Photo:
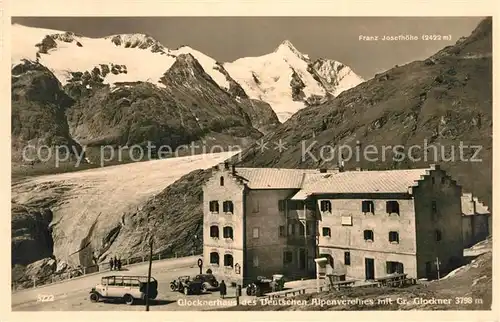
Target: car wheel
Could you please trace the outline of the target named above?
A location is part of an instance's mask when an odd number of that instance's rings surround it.
[[[99,301],[99,295],[96,293],[91,293],[90,296],[90,301],[94,303]]]
[[[208,291],[207,287],[204,283],[201,287],[201,292],[203,293]]]
[[[134,299],[131,295],[127,294],[124,296],[124,300],[127,305],[132,305],[134,301]]]
[[[172,291],[175,291],[176,290],[176,286],[173,284],[171,284],[170,287]]]
[[[250,286],[249,285],[246,289],[246,294],[249,296],[253,295],[252,294],[252,287]]]
[[[214,281],[213,283],[213,287],[218,287],[219,285],[218,281]]]
[[[189,295],[190,291],[189,293],[189,288],[188,287],[184,287],[184,290],[183,291],[185,295]]]

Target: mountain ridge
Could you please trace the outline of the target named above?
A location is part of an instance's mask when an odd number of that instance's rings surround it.
[[[71,72],[89,72],[102,64],[125,66],[127,73],[109,74],[104,78],[104,83],[143,81],[161,86],[160,80],[163,74],[175,61],[175,57],[181,54],[190,53],[198,60],[205,70],[223,90],[230,91],[230,85],[237,83],[240,88],[239,93],[245,92],[245,95],[254,100],[262,100],[272,106],[282,122],[298,110],[310,104],[307,100],[312,94],[321,96],[330,95],[336,96],[343,90],[359,84],[363,79],[350,70],[351,78],[336,77],[336,70],[330,70],[327,76],[338,81],[322,89],[324,83],[311,77],[313,67],[307,68],[310,62],[309,57],[296,49],[290,41],[285,40],[272,53],[254,58],[264,59],[271,57],[270,64],[274,64],[291,52],[300,60],[304,68],[290,67],[301,70],[298,74],[305,84],[305,94],[302,100],[291,100],[279,103],[274,100],[266,100],[265,92],[273,91],[272,87],[263,87],[255,82],[246,84],[248,80],[253,80],[253,74],[267,82],[267,76],[259,74],[258,67],[237,65],[239,60],[222,63],[189,46],[184,46],[171,50],[149,35],[137,33],[117,34],[99,38],[89,38],[71,32],[29,27],[18,24],[12,24],[14,36],[12,66],[24,59],[37,61],[50,69],[64,86],[71,77]],[[277,95],[284,99],[292,96],[290,79],[279,86]],[[279,73],[285,75],[288,69],[282,69]],[[235,62],[238,75],[233,75]],[[286,105],[289,101],[291,108],[287,110]],[[288,68],[282,63],[278,68]],[[333,60],[327,60],[334,64],[339,63]],[[150,64],[139,64],[145,60]]]

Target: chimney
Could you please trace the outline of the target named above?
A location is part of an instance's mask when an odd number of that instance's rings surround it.
[[[362,171],[362,168],[360,167],[356,167],[356,171]]]
[[[319,171],[321,173],[327,173],[327,169],[325,168],[320,168]]]
[[[235,164],[233,164],[231,165],[231,169],[233,176],[236,172],[236,169]]]
[[[230,162],[226,161],[224,163],[224,168],[225,170],[229,170],[229,163]]]
[[[362,156],[364,155],[361,151],[362,145],[360,141],[357,141],[356,144],[356,153],[358,153],[359,163],[359,169],[361,170],[355,169],[358,171],[362,171],[363,163],[363,161]]]
[[[339,172],[344,172],[344,161],[343,159],[344,157],[342,153],[340,160],[339,161]]]

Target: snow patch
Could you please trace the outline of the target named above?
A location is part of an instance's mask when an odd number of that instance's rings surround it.
[[[484,275],[480,277],[475,279],[474,280],[471,286],[473,287],[474,286],[481,280],[487,278],[487,277],[488,276]]]

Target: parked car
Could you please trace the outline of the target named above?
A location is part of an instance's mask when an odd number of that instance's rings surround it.
[[[248,285],[246,289],[246,294],[250,296],[261,296],[267,293],[280,291],[284,289],[284,282],[285,284],[284,276],[280,274],[275,274],[271,279],[264,277],[260,276],[253,282]]]
[[[193,279],[192,280],[190,276],[181,276],[171,282],[170,287],[172,291],[177,291],[182,292],[186,295],[197,294],[201,294],[202,292],[202,288],[203,282],[200,280]]]
[[[115,275],[111,276],[106,276],[101,278],[101,283],[92,288],[90,292],[90,298],[91,302],[97,302],[101,300],[119,299],[123,299],[126,304],[130,305],[139,300],[145,300],[147,291],[148,281],[147,276],[118,276]],[[149,284],[149,299],[155,299],[158,294],[158,283],[155,278],[151,277]]]
[[[203,282],[202,283],[202,292],[210,291],[219,289],[218,288],[219,284],[215,276],[211,274],[200,274],[195,276],[194,280]]]

